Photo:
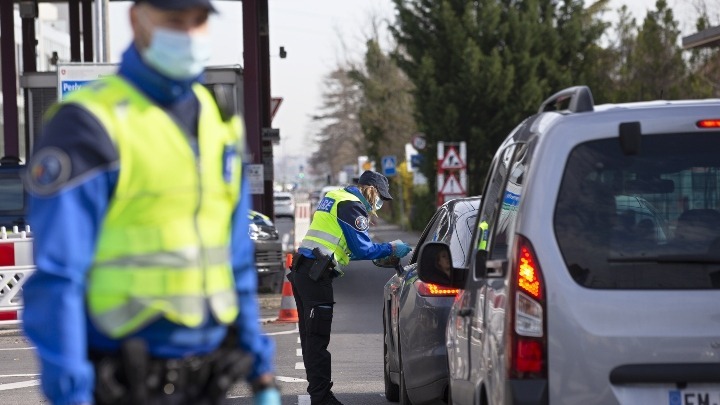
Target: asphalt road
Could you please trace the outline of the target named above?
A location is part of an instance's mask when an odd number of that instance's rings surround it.
[[[336,304],[332,336],[329,349],[333,357],[333,392],[346,405],[364,405],[385,404],[382,368],[382,289],[394,270],[375,267],[368,262],[354,262],[346,268],[344,277],[336,280],[334,284]],[[16,327],[3,327],[0,331],[0,404],[32,405],[48,403],[40,394],[38,368],[33,348]],[[277,317],[281,297],[266,296],[261,298],[265,332],[272,336],[276,344],[276,370],[282,393],[282,405],[309,405],[309,398],[306,394],[305,372],[302,368],[302,359],[298,354],[300,346],[296,323],[282,323],[271,320]],[[413,245],[417,242],[417,234],[404,233],[394,226],[381,223],[371,228],[374,239],[378,241],[401,239]],[[252,404],[250,392],[245,384],[238,384],[229,392],[226,404]],[[284,233],[292,224],[291,220],[281,220]]]

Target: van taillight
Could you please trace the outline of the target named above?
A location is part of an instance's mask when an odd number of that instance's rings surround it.
[[[536,339],[527,339],[521,337],[517,339],[515,354],[515,369],[517,373],[541,373],[543,369],[544,352],[542,343]]]
[[[512,349],[508,359],[508,374],[510,378],[517,379],[547,378],[547,343],[545,335],[545,294],[542,273],[533,248],[529,240],[521,235],[517,235],[510,265],[511,272],[512,302],[512,316],[508,318],[508,347]]]
[[[419,280],[416,280],[416,285],[418,292],[421,296],[432,296],[439,297],[456,296],[460,289],[451,288],[438,285],[430,283],[426,283]]]

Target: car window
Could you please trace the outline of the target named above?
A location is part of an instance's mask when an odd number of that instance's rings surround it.
[[[514,144],[508,146],[503,150],[495,161],[486,183],[476,231],[474,245],[477,250],[486,252],[490,243],[495,230],[495,219],[505,188],[505,181],[508,175],[510,165],[515,148]],[[480,279],[485,275],[476,273],[474,275],[475,279]],[[476,271],[485,266],[475,266]]]
[[[24,191],[22,182],[19,177],[15,178],[0,177],[0,211],[15,211],[22,210],[24,206]]]
[[[443,211],[446,211],[444,207],[440,207],[435,213],[431,219],[426,226],[417,244],[416,249],[413,250],[413,254],[410,262],[411,264],[416,263],[419,253],[421,246],[428,241],[433,241],[432,237],[440,217],[443,216]]]
[[[458,201],[455,206],[453,214],[454,218],[454,225],[453,230],[448,239],[449,244],[453,261],[453,266],[457,268],[468,266],[469,256],[468,251],[471,247],[474,227],[476,223],[479,199],[468,201]]]
[[[554,224],[556,238],[569,272],[576,282],[588,288],[617,289],[687,289],[720,288],[720,153],[720,134],[716,133],[643,135],[639,154],[624,156],[617,137],[583,143],[573,149],[567,161],[555,209]]]
[[[522,144],[517,146],[512,162],[509,166],[509,170],[506,176],[507,179],[505,189],[502,195],[502,201],[500,205],[500,211],[497,222],[492,232],[494,236],[492,239],[492,248],[489,255],[489,259],[503,259],[507,258],[508,250],[511,246],[513,236],[512,231],[516,218],[518,208],[522,194],[524,176],[527,165],[527,144]]]

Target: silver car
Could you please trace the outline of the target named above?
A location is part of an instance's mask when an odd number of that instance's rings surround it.
[[[387,400],[404,404],[421,404],[438,399],[445,399],[447,391],[447,358],[445,346],[445,328],[448,313],[458,291],[422,282],[417,277],[417,248],[428,242],[441,241],[448,244],[455,260],[452,264],[448,256],[437,264],[446,268],[466,266],[470,244],[481,197],[468,197],[449,201],[438,209],[426,227],[407,266],[398,269],[397,274],[390,278],[384,289],[383,323],[384,327],[384,360],[385,392]]]
[[[588,87],[574,87],[550,97],[540,108],[540,112],[521,123],[506,139],[497,152],[486,180],[473,243],[475,251],[468,267],[454,269],[449,276],[422,264],[435,262],[437,254],[450,251],[444,243],[427,243],[419,252],[420,279],[463,289],[453,305],[446,329],[452,404],[556,404],[609,405],[624,404],[681,405],[720,404],[720,133],[720,100],[665,101],[595,106]]]

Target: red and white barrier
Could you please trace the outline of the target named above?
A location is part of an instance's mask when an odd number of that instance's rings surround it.
[[[1,226],[0,231],[0,325],[20,323],[22,311],[22,286],[36,269],[33,260],[32,239],[29,227],[22,231],[14,227],[13,232],[8,234],[5,228]]]
[[[301,202],[296,202],[295,208],[294,229],[294,250],[296,251],[299,247],[300,243],[309,229],[312,216],[312,212],[310,202],[305,201]]]

